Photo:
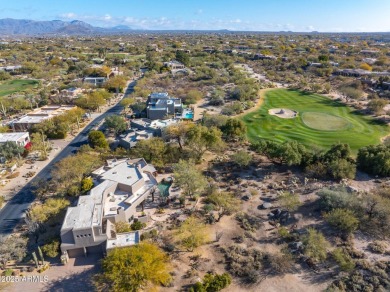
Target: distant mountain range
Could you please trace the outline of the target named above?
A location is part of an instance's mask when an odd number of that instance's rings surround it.
[[[100,34],[123,33],[133,30],[130,27],[123,25],[107,28],[95,27],[83,21],[76,20],[68,22],[59,20],[45,21],[38,21],[22,19],[14,19],[9,18],[5,19],[0,19],[0,36],[9,35],[29,35],[27,36],[36,35],[83,35]]]

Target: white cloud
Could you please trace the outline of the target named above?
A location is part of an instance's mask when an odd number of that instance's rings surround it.
[[[78,16],[74,13],[70,12],[71,13],[64,13],[59,15],[60,18],[67,19],[76,19],[74,18]]]
[[[59,18],[65,20],[80,20],[97,26],[108,27],[118,25],[126,25],[136,29],[153,29],[158,30],[171,29],[218,30],[223,29],[234,30],[257,31],[310,31],[314,30],[314,26],[310,26],[298,27],[293,24],[287,23],[264,23],[247,21],[239,18],[225,19],[218,19],[214,18],[207,21],[202,21],[198,19],[186,19],[184,20],[179,17],[174,18],[170,18],[163,16],[156,18],[148,18],[150,17],[139,18],[132,16],[122,16],[116,17],[109,14],[101,15],[94,15],[78,14],[71,12],[58,15]],[[199,9],[196,14],[203,13],[203,10]]]
[[[312,25],[310,25],[306,27],[306,30],[309,31],[314,31],[315,29],[316,28]]]

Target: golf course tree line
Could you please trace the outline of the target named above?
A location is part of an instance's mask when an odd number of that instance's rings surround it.
[[[390,167],[388,162],[390,159],[390,146],[386,145],[367,146],[359,149],[356,159],[353,156],[350,147],[346,144],[336,144],[326,151],[314,151],[295,141],[287,141],[283,143],[279,143],[272,141],[262,140],[257,143],[252,144],[251,148],[258,153],[265,156],[275,163],[301,167],[309,177],[323,179],[328,178],[336,180],[341,180],[346,178],[353,179],[357,169],[370,174],[385,177],[390,176]]]

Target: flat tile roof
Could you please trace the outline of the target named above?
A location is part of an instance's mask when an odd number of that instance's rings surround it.
[[[14,132],[12,133],[0,133],[0,143],[4,143],[10,141],[16,142],[17,141],[21,138],[25,136],[28,136],[28,132]]]
[[[110,180],[118,182],[124,184],[128,185],[132,185],[142,178],[142,175],[138,169],[132,165],[130,165],[127,163],[122,163],[118,165],[117,165],[101,175],[101,179],[104,180]]]
[[[112,249],[118,247],[124,247],[134,245],[138,243],[139,243],[139,237],[140,239],[139,232],[137,231],[135,232],[130,232],[117,234],[115,239],[108,239],[106,245],[106,249]]]

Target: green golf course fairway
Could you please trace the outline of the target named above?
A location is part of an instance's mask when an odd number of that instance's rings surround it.
[[[23,80],[19,79],[21,80],[15,80],[7,81],[0,83],[0,96],[4,96],[10,94],[21,91],[31,88],[35,88],[39,83],[39,81],[37,80]]]
[[[341,103],[332,100],[324,96],[292,90],[280,89],[266,91],[263,102],[258,110],[249,113],[241,118],[246,124],[248,128],[247,136],[251,142],[255,142],[261,139],[267,139],[282,142],[289,140],[295,140],[309,147],[317,147],[326,149],[338,142],[349,144],[355,154],[360,147],[380,143],[380,138],[389,134],[390,128],[386,125],[377,121],[372,118],[359,113]],[[298,117],[290,119],[284,119],[274,116],[268,114],[268,110],[275,108],[284,108],[294,110],[298,112]]]

